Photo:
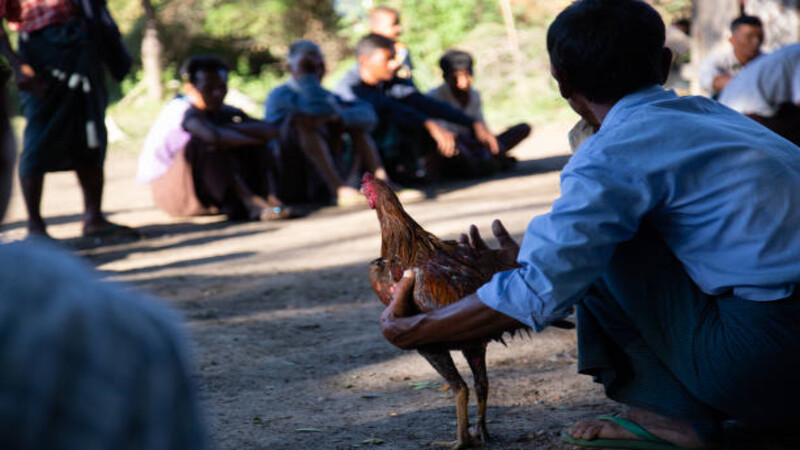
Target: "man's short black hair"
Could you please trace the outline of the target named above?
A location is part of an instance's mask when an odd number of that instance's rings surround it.
[[[370,33],[359,40],[356,46],[356,57],[368,56],[375,52],[376,50],[383,49],[394,51],[394,40],[375,33]]]
[[[473,72],[473,58],[469,53],[458,50],[449,50],[439,59],[439,64],[445,77],[446,77],[458,71],[465,70],[471,75]]]
[[[733,32],[741,25],[749,25],[758,27],[763,28],[763,24],[760,18],[756,16],[745,15],[741,15],[733,20],[730,25],[731,32]]]
[[[220,57],[212,55],[200,55],[190,57],[183,62],[180,67],[179,72],[181,79],[192,84],[196,82],[198,72],[229,72],[230,68]]]
[[[547,46],[552,66],[573,88],[592,102],[601,103],[613,102],[640,88],[663,81],[663,56],[665,37],[665,25],[657,12],[643,1],[637,0],[578,0],[559,14],[547,31]]]

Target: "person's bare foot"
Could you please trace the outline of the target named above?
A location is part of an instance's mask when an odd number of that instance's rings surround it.
[[[690,423],[669,418],[644,410],[636,408],[632,408],[622,416],[634,422],[655,436],[665,440],[681,448],[712,448],[710,444],[701,440],[694,430]],[[566,432],[575,439],[593,440],[598,439],[641,439],[629,431],[612,421],[593,419],[579,421],[572,425]]]
[[[356,189],[350,186],[342,185],[337,190],[335,202],[340,207],[358,206],[367,205],[366,198]]]

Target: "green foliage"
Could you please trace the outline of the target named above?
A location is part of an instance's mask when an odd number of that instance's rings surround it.
[[[165,81],[175,78],[175,69],[189,54],[212,53],[224,57],[234,70],[230,78],[230,86],[261,103],[270,90],[285,80],[284,57],[290,42],[301,37],[315,40],[323,46],[330,72],[324,84],[331,88],[353,63],[351,46],[366,33],[366,16],[373,3],[360,0],[151,0],[158,16],[160,34],[164,45]],[[509,48],[498,0],[461,1],[457,0],[389,0],[384,3],[400,10],[404,33],[400,39],[408,45],[415,68],[414,77],[419,88],[424,92],[442,82],[437,60],[445,50],[453,47],[469,51],[476,57],[476,86],[482,92],[487,118],[494,129],[516,121],[532,118],[547,120],[557,111],[565,107],[549,78],[547,58],[544,49],[544,34],[547,25],[559,7],[537,0],[514,0],[512,4],[523,50],[523,61],[515,61]],[[140,1],[109,0],[109,5],[137,61],[143,28],[143,11]],[[120,87],[118,98],[132,90],[141,78],[140,66]]]

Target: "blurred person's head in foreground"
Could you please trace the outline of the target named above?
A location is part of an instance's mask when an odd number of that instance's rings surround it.
[[[547,31],[547,45],[551,66],[551,73],[557,82],[561,94],[575,111],[597,129],[600,125],[600,121],[590,104],[609,107],[625,96],[645,87],[655,84],[664,84],[671,62],[671,52],[665,46],[665,26],[659,14],[645,2],[637,0],[580,0],[573,3],[559,14]]]
[[[228,88],[227,86],[229,67],[221,58],[211,55],[190,56],[180,67],[180,75],[183,82],[183,89],[193,106],[201,110],[218,111],[222,108]]]
[[[761,48],[764,38],[764,34],[762,21],[758,17],[754,16],[742,15],[733,20],[730,26],[731,36],[729,39],[736,57],[742,64],[746,64],[750,61],[759,56],[761,52]]]
[[[369,22],[370,32],[384,36],[396,41],[402,33],[403,29],[400,23],[400,14],[396,9],[385,6],[377,6],[370,11],[369,16]]]
[[[324,57],[320,48],[315,42],[308,40],[300,39],[290,45],[287,59],[289,70],[293,77],[298,80],[303,76],[310,74],[315,75],[320,83],[325,74],[326,70]]]
[[[383,81],[389,81],[393,78],[398,66],[395,55],[394,41],[384,36],[374,33],[370,33],[361,39],[356,46],[356,55],[359,69],[359,73],[363,82],[370,85],[373,85]]]
[[[472,57],[469,53],[458,50],[448,50],[440,59],[439,64],[442,71],[444,80],[453,92],[460,91],[468,91],[472,83],[474,61]]]

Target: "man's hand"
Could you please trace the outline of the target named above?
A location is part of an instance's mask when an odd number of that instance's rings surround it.
[[[487,127],[484,123],[480,121],[476,121],[473,125],[473,129],[475,136],[478,140],[489,148],[492,154],[496,155],[500,152],[498,143],[495,136],[489,131]]]
[[[732,76],[728,74],[722,74],[714,77],[712,84],[712,89],[718,93],[722,91],[731,80]]]
[[[389,342],[402,349],[406,349],[413,348],[413,344],[408,338],[409,331],[413,328],[416,316],[406,317],[409,313],[408,306],[411,304],[415,279],[413,270],[406,270],[401,279],[395,286],[394,294],[390,303],[383,312],[380,317],[380,325],[382,333]]]
[[[15,81],[19,89],[23,91],[30,92],[38,96],[42,96],[44,92],[44,85],[42,80],[30,65],[23,63],[14,69]]]
[[[455,139],[455,134],[447,130],[433,120],[429,119],[424,122],[424,126],[436,143],[439,151],[442,155],[449,158],[456,154]]]
[[[492,232],[500,244],[500,248],[496,249],[490,248],[485,242],[481,236],[478,229],[475,225],[471,225],[469,231],[469,235],[463,233],[460,238],[460,243],[474,251],[477,257],[480,262],[479,266],[483,269],[490,270],[490,273],[484,273],[487,277],[496,272],[498,267],[504,267],[508,270],[514,268],[519,267],[517,260],[519,252],[519,245],[510,235],[500,220],[494,220],[492,224]]]

